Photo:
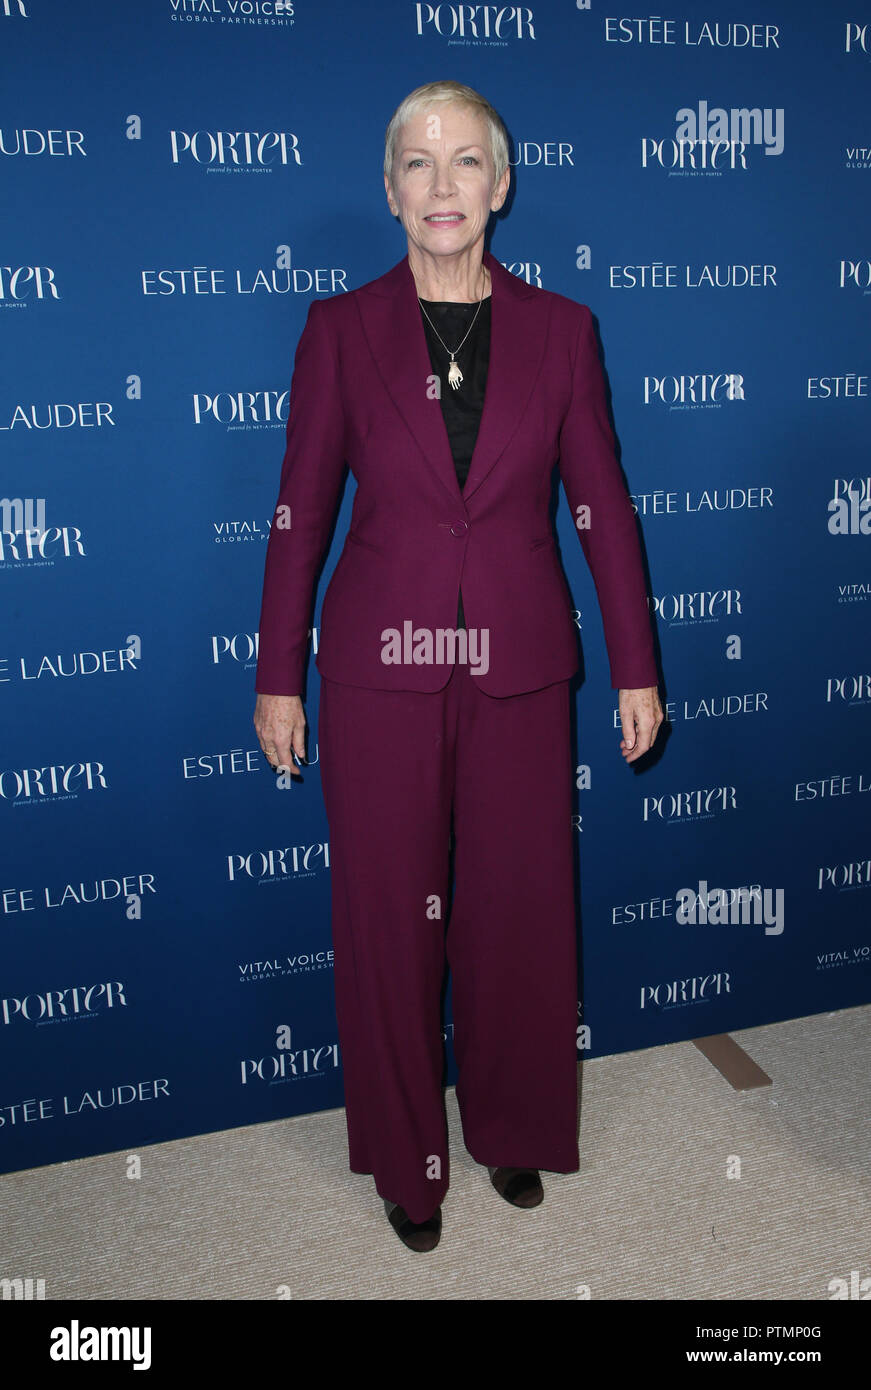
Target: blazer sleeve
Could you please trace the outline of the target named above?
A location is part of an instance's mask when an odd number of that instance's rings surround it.
[[[560,431],[560,474],[582,547],[598,595],[613,689],[643,688],[659,684],[636,519],[616,457],[614,438],[608,418],[604,379],[600,365],[590,308],[579,304],[580,317],[573,368],[571,401]],[[587,519],[579,510],[582,506],[589,508],[587,525],[577,526]]]
[[[345,462],[343,405],[336,350],[325,321],[325,304],[313,299],[296,350],[279,492],[267,546],[259,632],[259,647],[255,689],[259,693],[302,695],[315,581],[335,512]]]

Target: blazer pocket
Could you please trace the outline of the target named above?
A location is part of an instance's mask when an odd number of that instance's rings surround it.
[[[357,545],[375,553],[383,556],[383,552],[377,547],[363,540],[350,529],[347,533],[346,539]]]

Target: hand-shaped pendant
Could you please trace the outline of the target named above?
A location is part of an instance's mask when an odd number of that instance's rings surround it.
[[[450,365],[448,373],[448,381],[451,387],[456,390],[463,379],[463,375],[456,361],[452,359]]]

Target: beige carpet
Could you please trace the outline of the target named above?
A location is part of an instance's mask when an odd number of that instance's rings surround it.
[[[143,1148],[141,1181],[126,1178],[127,1151],[1,1176],[0,1277],[44,1278],[46,1299],[277,1299],[314,1300],[577,1299],[585,1288],[595,1300],[828,1299],[830,1279],[871,1274],[871,1005],[738,1032],[732,1035],[773,1079],[773,1086],[738,1094],[690,1042],[589,1061],[583,1068],[580,1173],[544,1176],[545,1202],[533,1211],[518,1211],[500,1199],[463,1146],[454,1091],[447,1093],[452,1171],[440,1246],[428,1255],[408,1252],[390,1228],[371,1178],[349,1173],[343,1109]],[[741,1178],[727,1177],[730,1155],[741,1159]]]

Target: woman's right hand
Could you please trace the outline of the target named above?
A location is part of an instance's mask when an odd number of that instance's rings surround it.
[[[295,752],[300,762],[305,762],[305,738],[306,722],[301,696],[274,695],[258,693],[253,720],[261,748],[276,771],[283,772],[290,771],[293,775],[300,776],[290,754]]]

